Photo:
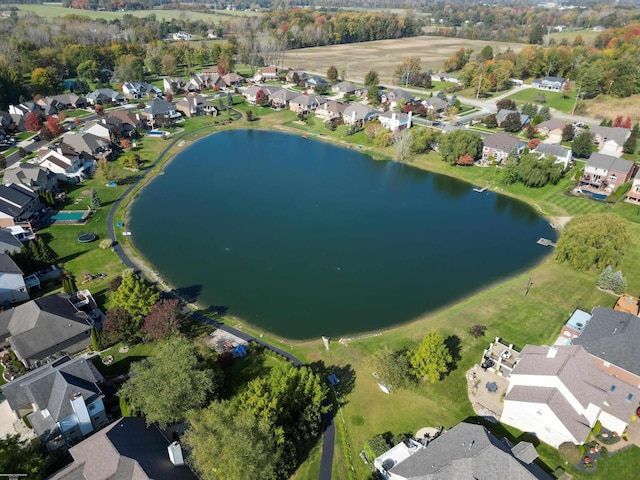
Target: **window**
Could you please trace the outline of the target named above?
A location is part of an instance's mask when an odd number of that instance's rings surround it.
[[[609,177],[609,181],[614,182],[618,179],[617,178],[615,175],[610,175]]]
[[[631,393],[629,393],[627,397],[627,400],[630,401],[633,399],[633,394]]]

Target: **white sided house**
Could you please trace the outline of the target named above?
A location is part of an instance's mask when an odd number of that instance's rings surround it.
[[[598,421],[608,430],[622,435],[635,412],[640,396],[640,389],[601,371],[587,351],[580,346],[571,345],[537,346],[528,345],[522,350],[520,360],[511,373],[501,421],[525,432],[532,432],[541,440],[556,448],[567,441],[580,446],[587,440],[591,430]]]
[[[405,129],[411,128],[412,124],[412,112],[407,113],[390,110],[378,116],[378,120],[379,119],[383,127],[393,132],[398,132]]]
[[[0,305],[8,305],[29,300],[29,294],[24,279],[24,274],[7,253],[0,253]]]

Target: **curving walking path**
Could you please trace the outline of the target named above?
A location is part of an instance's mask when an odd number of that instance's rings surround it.
[[[141,180],[166,156],[169,151],[186,133],[186,132],[175,137],[171,143],[163,150],[150,167],[143,171],[138,180],[128,187],[112,205],[107,218],[109,236],[114,243],[113,250],[118,256],[122,263],[139,275],[151,283],[155,283],[153,279],[149,278],[132,260],[117,241],[115,229],[115,214],[122,201],[128,196]],[[205,316],[196,312],[190,312],[191,317],[199,321],[220,329],[236,336],[248,342],[253,342],[280,355],[297,367],[305,365],[300,360],[290,353],[283,350],[260,339],[228,325]],[[335,430],[332,410],[323,417],[324,425],[319,480],[331,480],[334,447],[335,441]],[[211,127],[203,127],[188,133],[206,129]]]

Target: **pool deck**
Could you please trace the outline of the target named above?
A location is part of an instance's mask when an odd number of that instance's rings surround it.
[[[49,220],[51,224],[58,224],[77,225],[84,224],[91,216],[93,212],[85,210],[69,210],[67,211],[63,210],[50,214]],[[62,218],[55,218],[59,216],[62,216]]]

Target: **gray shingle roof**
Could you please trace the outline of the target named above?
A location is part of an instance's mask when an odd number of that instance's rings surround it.
[[[22,243],[11,233],[11,231],[0,227],[0,251],[4,252],[7,251],[11,253],[20,251],[22,247]]]
[[[143,112],[154,116],[156,115],[165,114],[174,110],[173,104],[159,98],[155,98],[148,102],[146,107],[143,110]]]
[[[362,120],[373,113],[368,107],[360,103],[353,103],[346,107],[345,111],[343,113],[343,117],[353,118],[355,112],[355,120]]]
[[[509,153],[518,148],[522,141],[516,137],[504,132],[500,132],[487,136],[483,141],[483,145],[487,147],[500,150]]]
[[[626,173],[630,171],[635,165],[633,161],[620,158],[600,153],[592,153],[586,164],[586,167],[592,167]]]
[[[593,308],[591,319],[579,337],[573,339],[572,344],[583,346],[590,354],[609,362],[637,375],[640,375],[640,318],[631,314],[602,307]]]
[[[618,127],[595,126],[590,130],[594,135],[598,135],[602,137],[606,140],[614,140],[619,146],[623,146],[626,140],[630,135],[630,130],[626,128]]]
[[[42,355],[47,356],[83,342],[88,345],[90,341],[89,333],[91,326],[83,313],[79,313],[68,300],[68,294],[59,293],[39,298],[0,313],[0,335],[4,332],[8,332],[12,348],[23,358],[28,360]]]
[[[25,275],[22,271],[15,263],[10,256],[5,253],[0,253],[0,274],[12,274]]]
[[[106,478],[114,480],[196,480],[195,476],[186,466],[176,467],[170,461],[167,451],[169,442],[155,426],[146,427],[143,417],[127,417],[96,433],[70,449],[74,462],[50,478],[50,480],[76,480],[80,478],[87,480],[102,480]],[[82,468],[82,478],[78,473],[78,468]]]
[[[540,143],[535,149],[536,152],[544,154],[548,154],[553,155],[557,157],[563,157],[563,158],[567,156],[568,150],[563,147],[559,145]]]
[[[48,179],[49,173],[47,169],[43,168],[38,165],[26,162],[18,162],[5,170],[3,181],[4,185],[9,185],[12,183],[30,186],[40,185]]]
[[[508,478],[512,480],[527,479],[546,479],[550,478],[535,465],[518,459],[506,444],[500,441],[482,426],[462,422],[433,441],[425,448],[419,450],[410,457],[392,468],[390,472],[402,478],[410,480],[419,480],[454,479],[459,480]],[[519,447],[516,451],[522,458],[536,460],[527,445]]]

